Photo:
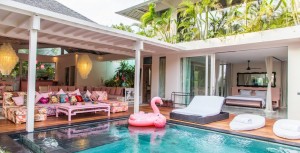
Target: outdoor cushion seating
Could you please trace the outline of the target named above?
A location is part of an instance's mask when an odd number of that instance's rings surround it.
[[[261,116],[257,115],[249,114],[241,114],[234,117],[234,119],[230,122],[230,126],[231,130],[241,131],[246,130],[253,130],[261,128],[265,126],[265,118]]]
[[[279,137],[285,138],[288,139],[300,139],[300,121],[296,120],[286,119],[281,119],[277,121],[276,121],[273,126],[273,132]]]
[[[128,103],[126,102],[121,101],[105,100],[101,100],[103,101],[99,101],[110,105],[110,110],[111,108],[110,112],[113,113],[120,112],[124,112],[128,110]]]
[[[27,114],[26,100],[23,105],[17,106],[15,102],[13,101],[13,97],[20,96],[26,96],[26,93],[24,92],[4,92],[3,97],[3,114],[5,118],[17,124],[20,124],[26,122],[26,112]],[[37,106],[35,108],[35,121],[43,121],[47,119],[47,109],[43,107]],[[26,99],[25,97],[24,99]]]
[[[223,104],[224,104],[224,97],[214,96],[195,96],[191,102],[186,108],[182,109],[177,109],[173,110],[170,114],[170,118],[173,119],[180,120],[197,123],[201,124],[205,124],[221,120],[228,119],[229,117],[229,113],[223,112],[221,112]]]

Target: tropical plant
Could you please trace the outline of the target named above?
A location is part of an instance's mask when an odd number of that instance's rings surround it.
[[[160,40],[171,43],[175,43],[176,39],[176,35],[175,37],[173,33],[172,35],[171,26],[174,21],[172,20],[171,19],[172,9],[168,9],[162,13],[160,14],[156,12],[155,7],[156,7],[154,3],[150,3],[149,6],[148,10],[141,18],[141,24],[145,29],[149,29],[149,31],[153,31],[154,35],[159,37]]]
[[[120,86],[127,87],[134,87],[135,67],[131,65],[126,61],[121,61],[120,66],[116,69],[114,77],[110,79],[105,81],[105,86],[112,87],[122,87]]]
[[[177,21],[171,19],[172,8],[164,11],[165,12],[156,12],[156,7],[154,3],[149,4],[148,10],[141,18],[141,24],[132,25],[138,27],[138,34],[150,37],[154,37],[164,41],[173,43],[177,42],[197,40],[204,40],[210,38],[223,37],[233,35],[259,31],[298,25],[300,24],[299,0],[260,0],[256,1],[250,0],[242,0],[242,3],[236,3],[236,1],[230,0],[226,0],[226,8],[223,8],[219,2],[221,0],[201,0],[196,2],[193,0],[183,0],[178,7],[178,17]],[[172,32],[171,26],[174,22],[177,24],[177,33]]]
[[[119,24],[113,25],[112,26],[113,28],[125,31],[134,33],[134,31],[130,25],[126,25],[122,23]]]

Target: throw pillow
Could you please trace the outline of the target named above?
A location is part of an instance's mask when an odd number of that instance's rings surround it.
[[[70,94],[81,95],[80,91],[78,90],[80,89],[78,89],[74,91],[69,93]]]
[[[77,95],[75,96],[78,102],[84,102],[83,97],[81,95]]]
[[[67,94],[61,94],[59,95],[60,97],[60,103],[64,103],[69,102],[69,98]]]
[[[71,96],[70,98],[70,102],[73,103],[77,102],[76,96]]]
[[[95,93],[97,93],[99,97],[98,96],[98,101],[107,100],[108,99],[107,92],[103,91],[95,91]]]
[[[88,97],[91,97],[92,93],[88,90],[87,89],[86,94]]]
[[[59,99],[57,95],[50,95],[49,97],[50,103],[55,104],[55,103],[59,103]]]
[[[92,101],[89,96],[88,97],[85,93],[82,97],[84,102],[91,102]]]
[[[97,101],[99,97],[99,95],[95,92],[94,91],[90,97],[91,100],[93,101]]]
[[[49,95],[53,94],[51,93],[53,92],[41,93],[36,92],[35,103],[39,102],[42,97],[45,98],[49,98]]]
[[[55,93],[58,95],[67,94],[61,89],[60,88],[59,92]]]
[[[13,100],[17,106],[25,105],[24,104],[24,96],[19,96],[17,97],[12,97]]]
[[[39,101],[41,104],[45,104],[49,103],[49,98],[46,98],[42,97]]]

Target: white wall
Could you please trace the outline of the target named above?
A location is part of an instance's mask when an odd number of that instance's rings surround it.
[[[180,56],[176,55],[177,54],[173,54],[171,55],[167,55],[166,58],[166,85],[165,92],[166,98],[171,99],[171,94],[172,92],[176,92],[181,91],[180,86],[180,66]]]
[[[289,45],[288,48],[288,94],[287,92],[288,98],[288,118],[291,119],[295,119],[300,120],[300,116],[299,112],[300,106],[300,95],[296,94],[300,92],[300,68],[299,70],[300,62],[300,45],[298,44],[294,44],[296,45]]]

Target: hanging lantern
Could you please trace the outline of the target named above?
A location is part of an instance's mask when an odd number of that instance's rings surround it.
[[[82,55],[80,55],[77,62],[77,68],[82,79],[87,79],[88,76],[92,68],[92,62],[88,55],[86,54]]]
[[[16,53],[12,47],[9,43],[3,43],[3,44],[0,48],[0,71],[2,75],[9,75],[19,61],[19,58]]]

